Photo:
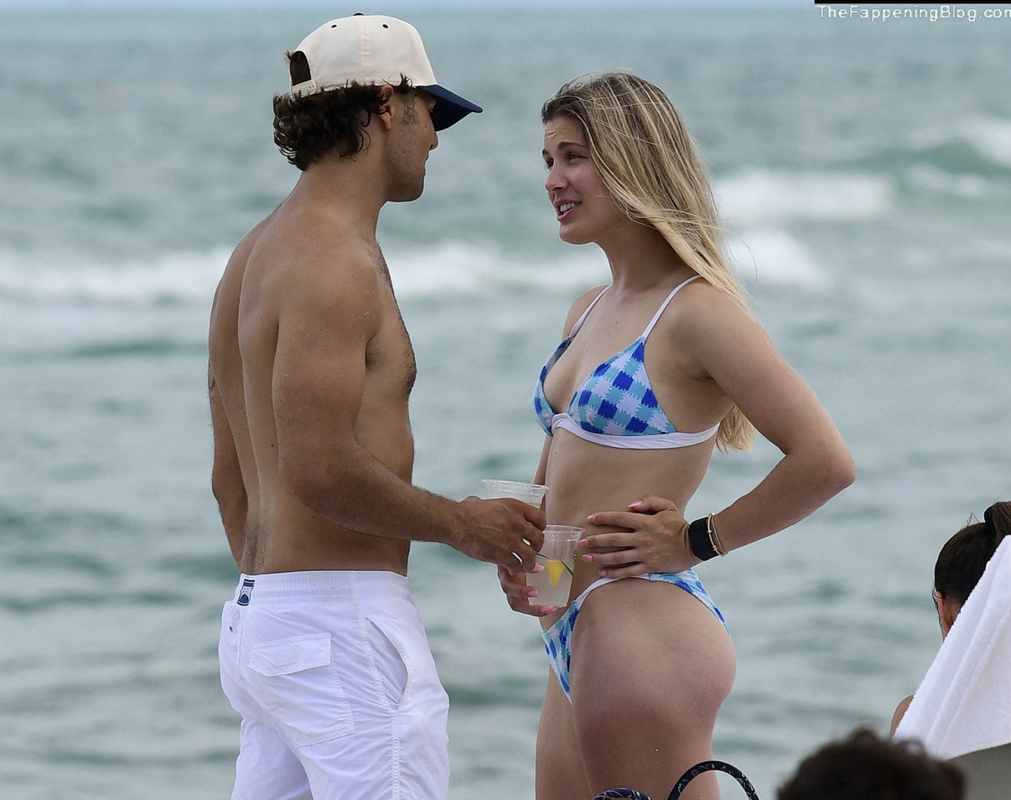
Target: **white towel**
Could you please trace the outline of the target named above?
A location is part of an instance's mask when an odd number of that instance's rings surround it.
[[[1011,743],[1011,537],[1005,537],[956,619],[895,733],[895,739],[919,739],[931,755],[942,759],[950,759],[968,753]]]

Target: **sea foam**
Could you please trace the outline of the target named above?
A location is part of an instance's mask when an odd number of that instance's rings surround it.
[[[0,253],[0,299],[46,305],[102,305],[130,307],[160,305],[209,305],[230,253],[229,248],[222,247],[204,251],[163,253],[149,259],[118,262],[76,261],[50,254]],[[409,252],[394,245],[386,249],[387,260],[399,299],[463,296],[492,296],[505,290],[568,293],[608,279],[606,261],[600,251],[574,251],[570,254],[533,257],[504,253],[496,246],[447,241]]]
[[[92,261],[74,262],[70,256],[11,253],[0,253],[0,298],[46,304],[143,306],[175,304],[209,304],[230,252],[227,248],[217,248],[207,252],[175,252],[163,254],[147,260],[131,260],[118,263]]]
[[[728,239],[729,254],[741,279],[747,284],[757,283],[779,285],[816,292],[831,287],[833,282],[830,274],[809,246],[797,237],[779,228],[763,226],[744,230],[739,238]]]
[[[959,120],[953,124],[939,124],[921,129],[910,138],[913,147],[921,151],[930,151],[956,144],[968,145],[978,158],[992,166],[1004,171],[1011,171],[1011,118],[975,116]]]
[[[52,255],[0,252],[0,300],[44,306],[101,306],[131,308],[161,306],[209,306],[230,252],[226,247],[204,251],[166,253],[144,260],[137,259],[119,262],[77,261]],[[500,245],[449,240],[410,252],[395,243],[385,253],[398,299],[405,301],[428,301],[464,297],[493,299],[504,294],[521,295],[528,292],[564,296],[574,295],[589,287],[611,281],[606,259],[600,249],[559,247],[539,253],[505,251]],[[728,239],[728,251],[743,279],[798,284],[808,288],[824,287],[829,281],[808,246],[796,236],[776,226],[758,225],[734,231],[737,235]]]
[[[894,204],[895,185],[892,177],[861,174],[818,172],[811,173],[767,170],[749,170],[716,179],[716,192],[721,210],[730,225],[807,220],[818,220],[830,222],[845,222],[871,219],[891,209]]]

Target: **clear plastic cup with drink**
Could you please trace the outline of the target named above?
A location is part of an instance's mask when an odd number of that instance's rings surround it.
[[[510,498],[517,499],[540,508],[541,504],[548,487],[543,485],[507,480],[495,480],[487,479],[482,481],[485,487],[485,495],[487,499]]]
[[[545,567],[543,571],[526,574],[527,585],[538,590],[538,596],[529,599],[530,605],[548,605],[562,607],[567,606],[575,563],[575,554],[578,543],[584,532],[584,528],[559,525],[548,525],[544,531],[544,543],[536,558],[537,563]]]

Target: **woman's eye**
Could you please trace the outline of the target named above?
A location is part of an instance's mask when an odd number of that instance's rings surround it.
[[[553,159],[547,159],[544,161],[544,165],[546,169],[550,169],[553,165]]]

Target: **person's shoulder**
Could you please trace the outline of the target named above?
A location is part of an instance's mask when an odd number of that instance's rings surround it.
[[[685,282],[675,298],[674,303],[694,311],[703,310],[710,310],[718,313],[730,311],[751,315],[743,294],[739,297],[733,296],[729,290],[719,286],[714,285],[704,277],[698,276]]]
[[[728,290],[712,284],[704,278],[698,278],[683,286],[659,321],[652,335],[681,356],[683,370],[694,375],[709,375],[717,362],[724,362],[729,358],[736,358],[757,348],[765,349],[772,345],[767,334],[749,309],[743,297],[737,298]]]
[[[674,298],[671,309],[664,316],[668,333],[677,337],[708,336],[713,330],[737,323],[756,325],[757,321],[743,295],[736,297],[728,290],[714,285],[702,276],[685,284]]]
[[[310,278],[317,278],[324,284],[343,286],[362,284],[372,285],[376,283],[385,266],[379,247],[348,237],[332,235],[317,238],[299,250],[297,257],[290,264],[291,268]]]
[[[236,273],[240,274],[244,273],[253,252],[264,233],[268,229],[273,213],[262,220],[247,233],[238,243],[229,255],[222,278],[222,283],[235,279]]]
[[[333,293],[344,295],[373,292],[376,288],[382,269],[382,257],[377,245],[361,232],[348,225],[334,224],[332,220],[316,218],[312,213],[283,214],[269,223],[257,242],[251,258],[273,289],[301,297],[324,300]]]
[[[600,284],[585,291],[575,298],[568,311],[564,325],[563,336],[567,336],[576,322],[589,306],[610,284]]]
[[[385,295],[381,274],[384,269],[377,252],[349,241],[333,240],[328,242],[319,241],[312,247],[304,250],[286,266],[282,285],[277,288],[285,300],[279,308],[283,316],[293,315],[307,322],[314,318],[323,319],[328,327],[336,325],[371,328],[378,323],[385,307],[382,299]]]
[[[890,736],[894,737],[896,731],[907,711],[913,699],[913,695],[910,695],[901,701],[896,708],[890,726]]]
[[[214,294],[212,306],[212,320],[217,320],[220,316],[234,315],[237,309],[242,286],[251,257],[259,241],[269,226],[272,214],[255,226],[241,239],[230,254]]]

